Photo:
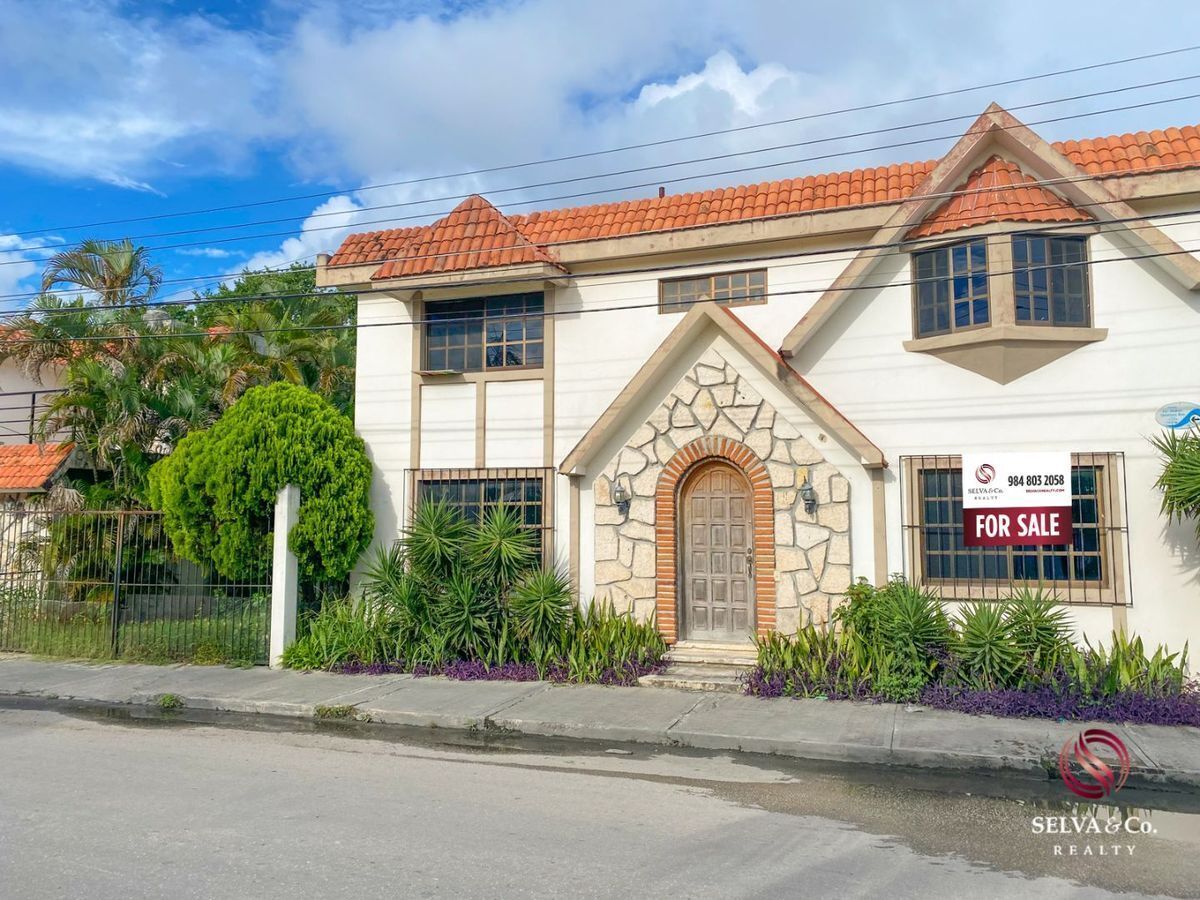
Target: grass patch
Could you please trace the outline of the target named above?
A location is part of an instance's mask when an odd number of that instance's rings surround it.
[[[360,714],[358,708],[350,706],[340,706],[332,707],[318,706],[312,710],[312,718],[321,721],[371,721],[371,716]]]
[[[165,693],[158,698],[157,703],[158,708],[163,711],[173,711],[183,708],[185,704],[183,699],[177,695],[172,693]]]
[[[255,665],[266,661],[269,630],[269,602],[265,595],[256,595],[248,600],[218,600],[218,613],[190,618],[163,618],[121,623],[114,648],[111,601],[93,601],[74,605],[83,607],[67,617],[62,609],[40,602],[36,596],[26,592],[0,592],[0,648],[54,658],[100,660],[121,659],[125,661],[154,664],[187,663],[201,665]]]

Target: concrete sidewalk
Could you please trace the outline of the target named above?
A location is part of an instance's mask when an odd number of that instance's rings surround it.
[[[165,694],[175,695],[189,708],[310,719],[320,707],[353,707],[355,715],[380,723],[434,728],[499,731],[533,735],[774,754],[802,759],[1048,775],[1064,742],[1078,733],[1083,724],[1027,719],[1002,719],[896,705],[785,699],[765,700],[728,693],[511,682],[463,682],[403,675],[358,676],[217,667],[63,663],[0,655],[0,695],[152,706]],[[1180,789],[1200,788],[1200,728],[1105,725],[1122,736],[1134,759],[1132,778],[1141,784]]]

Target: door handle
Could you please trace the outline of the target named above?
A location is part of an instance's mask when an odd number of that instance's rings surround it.
[[[747,572],[748,576],[753,577],[754,571],[754,553],[753,549],[747,549],[745,552]]]

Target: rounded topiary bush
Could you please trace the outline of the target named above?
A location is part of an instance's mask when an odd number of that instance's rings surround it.
[[[257,579],[268,575],[271,565],[273,516],[277,493],[284,485],[295,484],[300,490],[299,519],[288,540],[303,574],[321,580],[339,580],[347,576],[372,536],[374,522],[369,503],[371,468],[363,441],[355,433],[351,421],[322,397],[303,387],[282,382],[250,389],[210,428],[188,434],[169,455],[150,469],[150,500],[164,515],[164,527],[178,554],[233,579]]]

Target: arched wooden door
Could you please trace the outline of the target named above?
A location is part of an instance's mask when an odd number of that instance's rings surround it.
[[[683,554],[679,555],[681,570],[679,574],[683,635],[685,639],[723,641],[748,639],[754,632],[753,539],[753,512],[751,488],[743,475],[729,464],[714,462],[702,465],[684,481],[679,496]]]

